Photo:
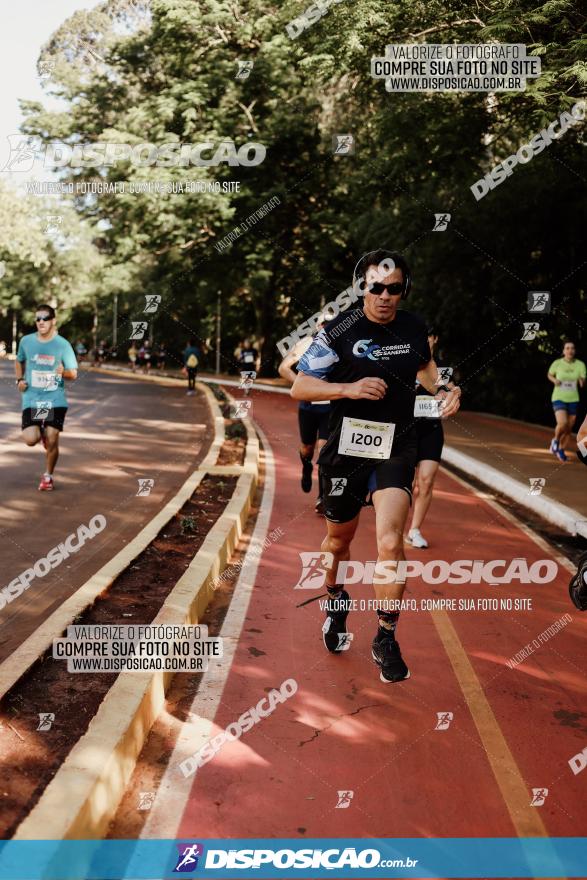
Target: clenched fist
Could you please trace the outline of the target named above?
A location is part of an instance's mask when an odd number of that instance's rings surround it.
[[[346,387],[346,391],[345,396],[351,399],[365,399],[378,400],[384,398],[387,388],[387,383],[382,379],[374,377],[372,378],[365,378],[349,384]]]

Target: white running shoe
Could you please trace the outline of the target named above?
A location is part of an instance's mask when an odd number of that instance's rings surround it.
[[[411,529],[408,533],[407,540],[411,543],[413,547],[420,549],[428,548],[428,543],[421,533],[419,529]]]

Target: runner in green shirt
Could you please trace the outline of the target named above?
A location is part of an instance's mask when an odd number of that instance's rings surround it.
[[[571,341],[565,341],[563,348],[563,356],[552,363],[548,371],[548,378],[554,386],[551,399],[556,421],[555,434],[550,445],[550,451],[563,462],[568,461],[565,450],[576,419],[577,409],[579,401],[579,389],[584,386],[587,373],[586,367],[584,362],[575,358],[575,344]]]

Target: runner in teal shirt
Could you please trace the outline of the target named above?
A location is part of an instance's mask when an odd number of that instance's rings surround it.
[[[21,338],[16,359],[25,365],[25,379],[28,387],[22,396],[22,409],[36,407],[40,399],[51,402],[54,408],[68,407],[63,377],[55,372],[58,366],[62,366],[64,370],[77,370],[76,356],[70,343],[57,333],[49,342],[41,342],[35,332]]]
[[[33,446],[41,442],[46,449],[47,466],[39,487],[41,491],[53,490],[53,473],[59,454],[59,434],[62,430],[68,405],[63,381],[77,378],[77,363],[74,351],[70,343],[58,334],[55,325],[55,311],[51,306],[43,305],[36,310],[35,320],[39,332],[26,335],[20,341],[15,365],[17,389],[22,393],[22,419],[23,439],[28,446]]]

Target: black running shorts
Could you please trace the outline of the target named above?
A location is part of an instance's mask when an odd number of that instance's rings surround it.
[[[444,443],[444,435],[442,421],[438,419],[419,418],[415,420],[417,443],[417,462],[428,460],[440,462]]]
[[[412,496],[412,486],[415,474],[417,447],[415,431],[411,431],[398,449],[393,449],[390,458],[381,462],[377,462],[355,458],[345,469],[341,466],[335,468],[324,465],[320,466],[321,494],[324,505],[324,514],[329,521],[336,523],[344,523],[353,520],[363,507],[369,504],[368,497],[375,491],[388,488],[401,488],[408,494],[411,504]]]
[[[67,412],[67,407],[55,407],[46,411],[45,419],[43,418],[44,412],[36,408],[25,408],[22,412],[22,429],[34,426],[55,428],[59,431],[63,431],[65,417]]]
[[[298,413],[299,431],[302,444],[307,445],[314,445],[317,438],[324,440],[328,439],[328,425],[330,409],[328,406],[313,406],[308,407],[298,406]]]

